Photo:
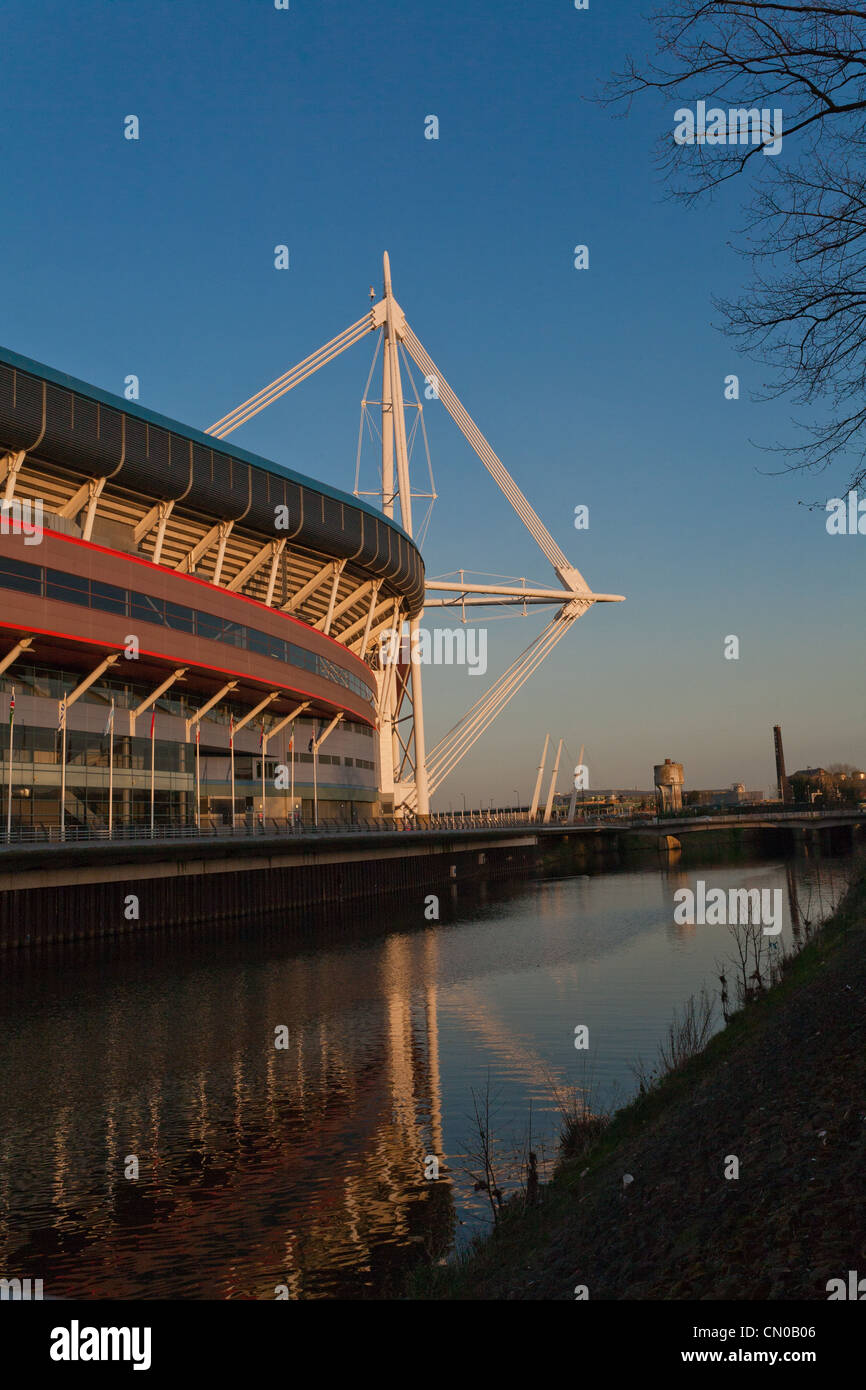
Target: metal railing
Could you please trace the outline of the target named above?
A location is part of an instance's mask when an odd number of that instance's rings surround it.
[[[115,823],[110,832],[104,824],[81,824],[21,826],[0,830],[0,849],[37,844],[121,843],[174,842],[182,841],[282,839],[392,833],[428,835],[451,831],[480,832],[501,829],[519,829],[551,832],[586,829],[626,829],[644,826],[681,828],[690,822],[706,821],[719,826],[741,824],[744,820],[784,822],[818,821],[829,817],[866,818],[866,810],[849,807],[785,810],[769,808],[763,811],[709,813],[696,810],[665,817],[642,815],[634,817],[608,816],[581,816],[573,822],[553,819],[545,826],[538,817],[532,822],[526,812],[503,813],[487,812],[459,814],[435,813],[423,820],[414,816],[365,818],[349,821],[338,818],[319,817],[317,824],[308,819],[255,818],[232,825],[208,817],[199,824],[156,823],[152,829],[148,823]]]
[[[46,825],[13,827],[11,832],[0,831],[0,848],[41,844],[50,845],[96,843],[135,843],[222,840],[252,841],[265,838],[290,840],[299,838],[392,833],[423,835],[440,833],[444,830],[480,831],[526,825],[526,817],[478,815],[431,817],[424,823],[415,818],[384,817],[360,819],[352,822],[334,818],[319,818],[318,823],[307,820],[288,821],[275,818],[234,825],[215,822],[184,824],[115,824],[110,833],[107,826],[86,824]]]

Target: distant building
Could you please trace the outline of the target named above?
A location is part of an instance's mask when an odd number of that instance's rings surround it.
[[[663,764],[654,766],[654,781],[658,814],[663,814],[681,810],[684,775],[683,765],[666,758]]]
[[[696,789],[685,794],[684,800],[687,805],[728,806],[745,805],[763,801],[765,796],[763,790],[747,790],[744,783],[737,782],[725,789]]]
[[[651,812],[655,807],[655,789],[596,789],[578,793],[576,804],[576,813],[578,817],[584,814],[591,817],[604,816],[629,816],[640,811]],[[558,819],[567,814],[571,799],[571,792],[557,793],[554,798],[554,814]]]
[[[866,800],[866,773],[853,768],[843,772],[831,772],[821,767],[801,769],[791,774],[789,780],[795,801],[813,802],[819,799],[823,801],[840,801],[848,803],[856,803]]]
[[[737,805],[744,803],[747,799],[744,783],[735,783],[731,787],[722,789],[696,789],[686,794],[685,801],[687,805],[710,805],[714,806]]]

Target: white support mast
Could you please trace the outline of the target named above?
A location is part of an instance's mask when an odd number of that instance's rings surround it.
[[[383,256],[384,332],[382,407],[382,499],[384,508],[387,498],[393,498],[394,455],[402,529],[411,537],[413,533],[410,473],[399,352],[399,345],[405,329],[405,318],[393,295],[388,251]],[[418,638],[420,614],[416,614],[409,622],[409,677],[411,681],[413,778],[404,783],[399,766],[394,769],[395,811],[402,801],[413,802],[419,816],[429,815],[429,801],[424,734],[422,686]],[[384,708],[380,707],[380,748],[383,759],[390,753],[397,765],[399,752],[396,724],[403,696],[409,691],[395,691],[395,683],[384,680],[384,687],[390,691],[390,703]]]
[[[428,607],[500,606],[562,605],[544,630],[428,754],[426,750],[420,662],[417,639],[421,612],[409,620],[409,661],[401,668],[393,659],[377,672],[379,707],[380,795],[427,816],[431,795],[572,626],[596,602],[622,602],[622,595],[593,593],[579,571],[569,561],[415,335],[393,294],[389,256],[385,251],[383,296],[361,319],[213,425],[208,432],[221,439],[370,333],[381,329],[384,338],[381,413],[381,502],[384,515],[393,519],[395,499],[399,498],[401,525],[413,537],[412,496],[400,355],[407,352],[428,379],[435,379],[439,399],[551,564],[557,583],[547,588],[528,588],[525,584],[485,586],[461,583],[430,583]],[[384,630],[376,586],[367,616],[350,629],[365,629],[352,647],[363,659]],[[399,600],[395,600],[393,626],[402,631]],[[412,732],[404,739],[399,726],[410,719]],[[411,717],[399,715],[404,702],[411,706]],[[332,592],[332,613],[337,595],[337,575]],[[540,782],[532,806],[537,813]]]
[[[545,740],[541,760],[539,764],[533,797],[531,803],[529,817],[530,821],[534,821],[536,817],[537,813],[540,796],[544,770],[550,739],[550,734],[546,733]]]
[[[561,754],[564,739],[560,738],[558,745],[555,761],[552,771],[547,800],[543,818],[543,823],[548,824],[551,819],[552,809]]]

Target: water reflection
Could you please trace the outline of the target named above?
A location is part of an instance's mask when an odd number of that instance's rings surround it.
[[[485,1202],[464,1175],[472,1142],[472,1098],[491,1086],[501,1159],[515,1177],[532,1107],[533,1147],[550,1160],[559,1123],[552,1089],[587,1080],[622,1099],[633,1089],[632,1060],[652,1054],[676,1006],[713,976],[725,929],[674,925],[673,893],[703,877],[715,886],[785,886],[788,908],[783,941],[806,932],[831,908],[848,877],[845,861],[773,863],[686,869],[681,862],[640,870],[486,886],[481,893],[443,896],[441,922],[425,923],[422,903],[264,923],[256,930],[180,933],[5,958],[1,989],[5,1023],[0,1118],[0,1274],[39,1277],[53,1296],[273,1298],[279,1286],[295,1298],[394,1294],[414,1260],[443,1258],[486,1217]],[[575,1052],[575,1026],[590,1028],[590,1055]],[[439,1181],[424,1178],[429,1154],[440,1160]],[[289,1029],[286,1049],[273,1046],[279,1026]]]

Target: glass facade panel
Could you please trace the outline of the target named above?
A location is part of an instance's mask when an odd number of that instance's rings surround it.
[[[199,637],[211,640],[222,640],[223,630],[223,620],[211,614],[197,611],[195,615],[196,632]]]
[[[0,587],[41,595],[43,571],[42,567],[4,558],[0,562]]]
[[[163,600],[147,595],[130,592],[130,617],[143,621],[165,625],[165,605]]]
[[[166,601],[165,608],[167,626],[173,629],[193,634],[195,629],[193,609]]]
[[[128,610],[127,591],[121,588],[98,581],[91,580],[91,603],[92,607],[126,616]]]
[[[90,582],[87,578],[47,568],[45,591],[47,597],[88,607],[90,606]]]
[[[134,620],[168,626],[174,630],[196,634],[200,637],[249,650],[309,672],[351,691],[371,704],[375,700],[371,688],[355,674],[323,656],[281,638],[209,613],[70,573],[0,557],[0,589],[17,590],[129,617]],[[45,689],[38,693],[56,693]]]

